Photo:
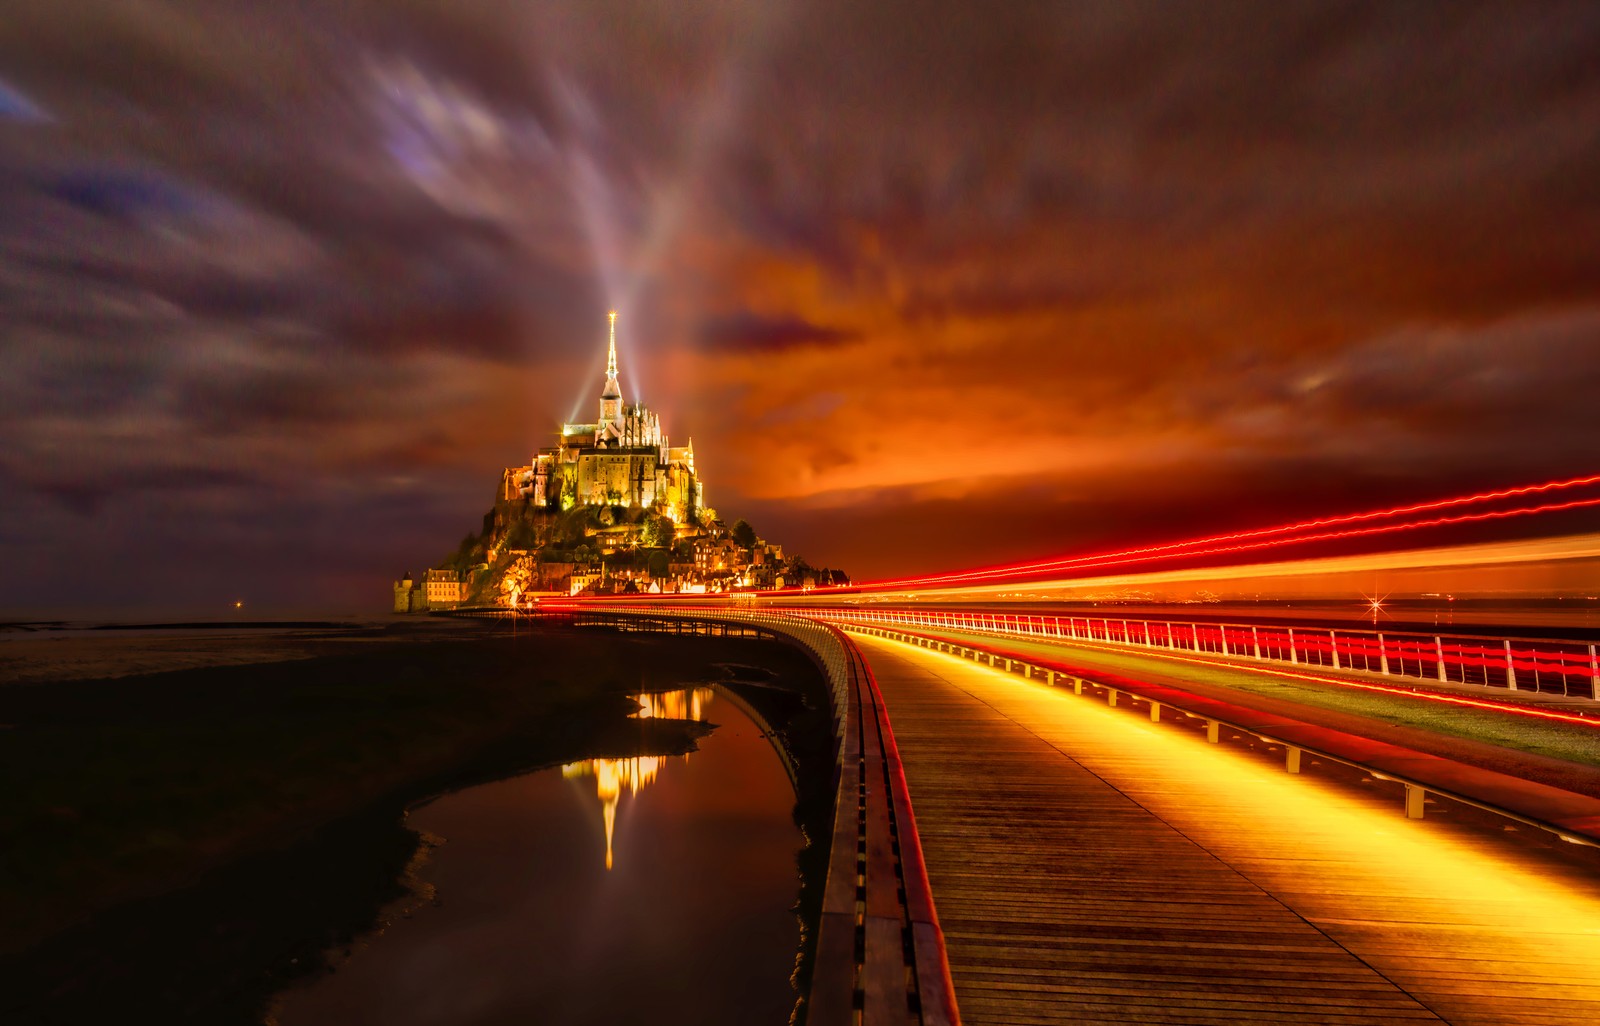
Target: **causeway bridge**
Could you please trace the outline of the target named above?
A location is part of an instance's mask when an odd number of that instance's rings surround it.
[[[810,651],[832,686],[840,757],[835,822],[808,1021],[814,1024],[999,1023],[1596,1023],[1600,1014],[1600,674],[1587,643],[1270,627],[829,608],[772,610],[637,602],[574,604],[555,614],[632,627],[783,636]]]

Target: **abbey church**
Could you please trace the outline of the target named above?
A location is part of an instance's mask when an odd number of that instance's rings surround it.
[[[557,445],[539,450],[529,465],[504,469],[501,499],[528,499],[536,506],[563,510],[585,505],[615,505],[658,509],[676,522],[685,524],[703,504],[702,486],[696,478],[692,440],[685,447],[670,446],[657,415],[641,404],[624,403],[619,383],[615,338],[616,312],[611,314],[606,382],[600,398],[596,423],[563,423]]]

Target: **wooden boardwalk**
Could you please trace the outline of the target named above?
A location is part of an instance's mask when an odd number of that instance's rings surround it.
[[[857,635],[884,697],[901,756],[964,1023],[1392,1023],[1442,1021],[1461,1024],[1590,1023],[1600,1021],[1600,889],[1593,878],[1433,823],[1406,821],[1389,800],[1365,799],[1102,704],[948,655]]]

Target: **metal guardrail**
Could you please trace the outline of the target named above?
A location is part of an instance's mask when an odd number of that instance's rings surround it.
[[[1095,642],[1145,649],[1189,652],[1445,683],[1460,683],[1600,700],[1600,665],[1596,645],[1555,639],[1512,639],[1470,635],[1424,634],[1355,629],[1294,627],[1271,625],[1193,623],[1101,617],[1012,614],[995,612],[792,607],[794,613],[828,621],[936,628],[995,635]]]
[[[803,616],[722,609],[607,604],[603,606],[574,605],[518,615],[582,625],[600,625],[647,631],[775,635],[789,638],[810,654],[829,681],[834,714],[838,775],[833,833],[806,1018],[807,1026],[901,1026],[909,1022],[932,1026],[960,1026],[954,991],[898,752],[880,694],[860,650],[839,628]]]
[[[1134,687],[1109,685],[1055,668],[956,641],[876,626],[849,624],[843,629],[906,643],[966,658],[1032,679],[1041,678],[1048,686],[1058,686],[1062,680],[1069,681],[1075,694],[1082,695],[1086,689],[1102,691],[1109,706],[1116,707],[1123,696],[1147,703],[1150,721],[1159,723],[1164,709],[1205,722],[1207,742],[1220,743],[1223,728],[1285,748],[1285,771],[1300,774],[1304,756],[1342,764],[1382,780],[1400,783],[1404,789],[1404,811],[1408,819],[1423,819],[1426,796],[1432,794],[1554,835],[1564,842],[1600,848],[1600,836],[1594,832],[1600,820],[1592,813],[1571,824],[1539,818],[1446,787],[1295,740],[1287,739],[1256,724],[1247,724]]]

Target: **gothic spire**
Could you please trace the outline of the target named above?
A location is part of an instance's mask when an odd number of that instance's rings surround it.
[[[609,315],[610,330],[606,386],[602,398],[620,398],[621,394],[618,382],[618,374],[615,341],[615,324],[617,315],[615,311],[611,311]]]

